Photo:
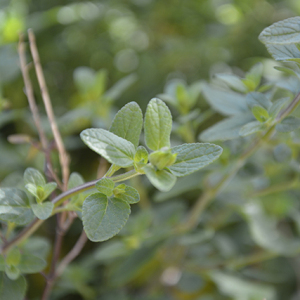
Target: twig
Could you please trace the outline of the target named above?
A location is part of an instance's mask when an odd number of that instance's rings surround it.
[[[34,34],[32,30],[28,30],[28,34],[30,43],[30,47],[32,55],[37,76],[39,84],[46,111],[50,124],[57,147],[59,154],[59,158],[62,169],[64,189],[66,192],[67,186],[69,175],[69,158],[64,146],[63,141],[57,126],[49,94],[41,65],[40,60],[39,54],[37,48]]]
[[[47,168],[50,172],[51,175],[56,182],[60,188],[62,188],[62,184],[58,178],[53,170],[51,162],[50,153],[48,150],[48,142],[45,134],[41,124],[41,120],[39,115],[39,111],[36,103],[33,90],[32,85],[28,71],[28,64],[27,66],[25,47],[24,41],[24,37],[21,33],[18,48],[21,72],[24,80],[26,94],[35,125],[37,129],[40,141],[42,145],[42,148],[45,154],[46,160],[46,164]]]

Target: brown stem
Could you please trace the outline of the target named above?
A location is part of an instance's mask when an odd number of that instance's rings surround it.
[[[69,158],[64,146],[63,141],[57,126],[52,106],[51,101],[45,80],[42,68],[41,66],[39,54],[37,48],[34,34],[32,30],[28,30],[29,39],[30,43],[30,47],[33,59],[37,77],[39,84],[46,111],[50,124],[53,134],[58,150],[59,154],[59,158],[62,169],[63,178],[64,190],[67,190],[67,186],[69,175]]]
[[[37,107],[31,82],[28,70],[28,64],[27,66],[25,47],[24,39],[23,35],[20,35],[20,39],[18,47],[19,58],[21,71],[24,81],[26,94],[35,125],[37,129],[40,141],[42,145],[42,148],[45,154],[46,158],[46,164],[47,168],[50,172],[52,177],[57,183],[60,188],[63,186],[53,170],[50,156],[50,152],[48,150],[48,142],[44,131],[41,124],[41,119],[40,119],[38,107]]]

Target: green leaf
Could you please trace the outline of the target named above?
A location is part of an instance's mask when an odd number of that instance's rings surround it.
[[[6,274],[9,279],[14,280],[18,279],[21,274],[20,270],[15,266],[13,265],[6,265],[5,268],[5,272]]]
[[[223,149],[219,146],[213,144],[205,143],[193,143],[189,144],[185,144],[173,147],[171,152],[177,154],[177,158],[175,163],[169,167],[170,170],[175,176],[180,177],[185,176],[197,171],[211,163],[217,159],[222,153]]]
[[[134,157],[134,161],[137,163],[141,163],[141,162],[145,164],[147,164],[148,160],[148,152],[145,147],[141,146],[140,145],[137,149],[136,153]]]
[[[298,48],[293,44],[282,45],[280,44],[266,44],[267,49],[268,51],[276,61],[292,61],[297,58],[300,58],[300,52]]]
[[[47,265],[47,263],[45,260],[38,256],[27,254],[23,255],[22,255],[20,263],[19,263],[18,267],[21,272],[21,273],[28,274],[37,273],[45,269]]]
[[[55,205],[51,202],[47,202],[43,203],[31,204],[31,206],[32,210],[36,217],[42,220],[45,220],[51,216],[54,206]]]
[[[216,78],[219,79],[224,82],[232,89],[242,93],[246,93],[247,92],[247,88],[240,78],[238,76],[231,74],[215,74]]]
[[[149,157],[149,160],[153,166],[159,170],[161,170],[172,165],[173,165],[176,160],[176,158],[177,154],[171,152],[171,149],[167,148],[162,148],[162,149],[151,153]]]
[[[252,107],[252,112],[254,116],[258,121],[263,123],[264,122],[269,118],[269,114],[268,114],[267,110],[260,106],[256,105]]]
[[[55,182],[52,182],[48,183],[43,186],[37,186],[31,183],[26,184],[25,188],[27,189],[29,193],[30,193],[37,198],[37,202],[39,203],[46,199],[52,192],[56,189],[57,185]]]
[[[22,245],[22,251],[24,254],[28,254],[33,255],[39,257],[43,259],[46,259],[51,249],[51,247],[50,242],[46,239],[42,237],[35,236],[28,239],[27,239],[24,245]]]
[[[207,84],[203,86],[203,94],[205,98],[213,109],[222,114],[227,116],[236,115],[247,112],[248,109],[245,96],[239,94],[231,91],[222,90],[218,89]]]
[[[42,200],[42,201],[46,199],[57,187],[57,184],[54,182],[51,182],[47,183],[47,184],[43,186],[44,196]]]
[[[272,105],[272,103],[264,94],[257,92],[250,92],[246,97],[247,104],[251,110],[254,106],[260,106],[267,110],[269,110]]]
[[[131,142],[136,148],[139,143],[139,139],[141,132],[143,124],[143,115],[141,110],[139,106],[136,102],[130,102],[124,106],[121,110],[119,110],[114,119],[110,128],[110,132],[114,133],[114,134]]]
[[[130,207],[128,203],[124,201],[119,199],[113,198],[108,199],[106,195],[100,193],[96,193],[91,195],[84,201],[83,206],[83,214],[82,216],[84,229],[89,239],[96,242],[108,240],[119,232],[123,227],[127,221],[130,213]]]
[[[166,170],[155,170],[155,168],[147,165],[143,169],[146,175],[149,180],[153,185],[154,186],[161,191],[168,191],[175,185],[176,181],[176,176]]]
[[[26,193],[21,190],[14,188],[4,188],[0,190],[0,219],[4,221],[9,221],[15,223],[19,225],[24,225],[28,223],[32,220],[34,216],[31,209],[29,201],[27,197]]]
[[[44,176],[37,170],[32,168],[28,168],[25,170],[24,177],[25,187],[28,191],[30,193],[37,198],[37,201],[40,202],[44,200],[56,189],[57,185],[55,182],[46,183]]]
[[[300,240],[289,237],[282,234],[278,229],[276,220],[266,215],[263,211],[259,203],[253,201],[253,202],[247,204],[243,209],[244,212],[247,217],[248,222],[250,229],[251,234],[255,242],[262,247],[274,253],[276,253],[289,256],[298,253],[300,249]]]
[[[144,172],[142,169],[148,162],[148,152],[145,147],[141,146],[140,145],[137,149],[136,153],[134,157],[134,166],[137,172],[143,173]]]
[[[28,168],[25,170],[24,177],[24,181],[25,185],[30,183],[36,186],[42,186],[46,184],[46,182],[44,176],[37,170],[33,168]]]
[[[11,280],[2,272],[0,272],[0,299],[10,300],[23,300],[25,296],[26,288],[26,283],[25,278],[21,276],[16,280]]]
[[[170,136],[172,128],[172,116],[170,111],[166,104],[161,100],[157,98],[153,98],[149,103],[146,110],[144,127],[145,137],[145,141],[148,148],[155,151],[160,149],[164,147],[170,147]]]
[[[235,139],[240,137],[239,132],[242,127],[246,124],[254,120],[253,114],[249,113],[245,113],[247,114],[243,114],[231,117],[221,121],[209,128],[205,130],[200,134],[199,138],[203,141],[210,142],[220,140],[228,140]]]
[[[111,262],[117,258],[126,256],[131,252],[128,248],[124,243],[124,242],[112,240],[112,241],[107,242],[99,247],[96,251],[94,255],[95,260],[100,261],[103,263]]]
[[[258,121],[254,121],[245,125],[240,129],[239,134],[241,136],[247,136],[265,129],[267,127],[263,125],[263,124]]]
[[[19,249],[16,247],[15,247],[12,249],[7,253],[5,261],[7,265],[13,265],[15,266],[19,264],[21,258],[21,254]]]
[[[140,198],[138,191],[134,188],[126,185],[124,184],[120,184],[122,185],[118,185],[113,191],[114,197],[122,200],[125,201],[130,204],[134,204],[138,202],[139,202]]]
[[[115,164],[122,167],[128,167],[133,164],[133,160],[135,153],[135,149],[134,145],[130,142],[108,131],[101,129],[87,129],[82,131],[80,135],[82,139],[86,145],[97,153],[101,155],[111,163]]]
[[[262,300],[263,299],[274,300],[276,295],[275,290],[272,286],[255,282],[248,281],[241,278],[241,276],[236,276],[222,272],[218,271],[213,271],[210,275],[212,279],[216,284],[220,292],[237,300],[240,299]]]
[[[85,183],[84,179],[83,178],[79,173],[75,172],[71,173],[68,183],[68,190],[69,190],[76,187],[81,185]],[[71,197],[71,201],[72,203],[76,202],[75,203],[80,200],[84,200],[83,198],[84,194],[82,192],[81,194]]]
[[[109,197],[113,195],[113,190],[115,185],[114,181],[108,178],[102,178],[104,179],[100,179],[96,184],[96,187],[100,193],[101,193]]]
[[[273,103],[270,109],[269,110],[269,114],[271,118],[276,118],[281,109],[282,109],[287,102],[290,98],[288,97],[280,99],[279,99],[273,102]]]
[[[268,27],[263,30],[259,36],[260,41],[264,43],[281,44],[287,44],[300,43],[300,17],[292,17],[294,18],[289,18],[275,23]]]
[[[259,85],[263,74],[263,67],[262,63],[256,63],[246,74],[246,76],[243,82],[248,88],[251,92],[251,90],[255,90]]]
[[[289,116],[282,120],[281,123],[276,125],[276,130],[279,132],[290,132],[295,130],[299,128],[300,128],[300,119],[292,116]]]
[[[76,172],[72,172],[74,173],[71,173],[68,183],[68,190],[76,187],[80,185],[84,184],[84,182],[85,182],[83,178],[79,173]]]

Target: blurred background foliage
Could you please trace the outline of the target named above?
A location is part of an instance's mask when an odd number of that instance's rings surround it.
[[[25,168],[30,166],[43,170],[43,156],[34,145],[37,136],[28,107],[18,63],[17,46],[20,32],[32,28],[35,32],[43,67],[60,129],[71,157],[71,169],[82,174],[86,181],[96,178],[100,159],[84,146],[78,136],[80,131],[91,126],[108,128],[116,111],[128,101],[137,101],[144,110],[149,100],[157,95],[167,102],[175,116],[173,146],[179,141],[194,142],[202,130],[223,118],[210,109],[201,92],[202,81],[212,78],[214,74],[228,72],[243,76],[255,63],[262,62],[264,78],[272,81],[280,79],[283,74],[273,69],[275,63],[257,37],[264,28],[277,21],[300,14],[300,0],[186,0],[124,0],[96,1],[0,0],[0,174],[1,186],[15,186],[20,183]],[[285,191],[269,195],[255,195],[255,201],[248,203],[244,194],[286,181],[292,182],[297,175],[299,137],[294,135],[293,140],[286,136],[280,145],[271,145],[253,157],[204,215],[197,230],[185,236],[167,238],[172,227],[185,217],[188,208],[207,185],[219,177],[218,170],[230,165],[230,159],[244,147],[241,139],[226,144],[221,160],[208,168],[213,174],[204,178],[204,170],[180,180],[173,190],[166,193],[156,192],[144,178],[132,180],[132,184],[139,189],[142,198],[141,206],[134,211],[128,223],[119,235],[110,241],[98,245],[89,242],[80,258],[71,264],[55,288],[53,299],[81,299],[126,300],[137,299],[166,300],[170,299],[221,300],[225,299],[246,300],[299,299],[300,259],[285,249],[298,249],[298,241],[292,246],[286,242],[300,231],[299,212],[299,191]],[[38,299],[44,286],[43,276],[36,274],[29,277],[28,299]],[[75,222],[65,239],[63,255],[70,250],[81,230],[81,222]],[[53,241],[54,220],[49,220],[38,233]],[[40,110],[44,114],[36,78],[32,71],[32,77]],[[44,127],[51,138],[49,126],[44,115]],[[276,235],[276,226],[280,227],[285,236]],[[53,158],[59,170],[57,154],[54,150]]]

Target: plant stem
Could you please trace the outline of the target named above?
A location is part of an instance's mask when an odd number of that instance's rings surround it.
[[[20,243],[25,239],[35,232],[44,221],[45,220],[40,220],[36,218],[34,221],[25,228],[14,238],[10,241],[3,245],[1,252],[3,254],[10,250],[14,246]],[[71,197],[76,195],[84,191],[94,188],[96,183],[101,179],[97,179],[74,188],[67,191],[54,198],[52,202],[54,203],[56,207],[63,203],[63,202]],[[118,175],[111,177],[106,177],[111,179],[115,182],[125,181],[141,174],[134,170]]]
[[[46,83],[41,65],[40,60],[39,54],[37,48],[34,34],[32,30],[28,30],[28,34],[30,43],[30,47],[39,84],[46,111],[57,147],[59,154],[59,158],[62,169],[63,178],[64,190],[67,190],[67,185],[69,177],[69,158],[67,153],[61,136],[56,122],[49,94]]]
[[[35,125],[37,129],[42,148],[45,154],[46,158],[46,166],[49,170],[51,175],[61,189],[62,189],[62,184],[61,182],[53,170],[50,155],[47,138],[41,124],[41,120],[39,115],[39,111],[36,103],[33,90],[32,85],[28,71],[28,67],[26,57],[24,39],[23,35],[20,35],[20,39],[18,47],[19,58],[20,62],[20,67],[25,86],[26,95],[28,100],[29,105],[33,118]]]
[[[15,237],[12,240],[5,244],[4,245],[1,250],[1,253],[4,254],[8,251],[14,246],[21,243],[23,241],[27,238],[38,229],[40,225],[44,222],[44,220],[40,220],[36,218],[32,223],[25,228]]]

